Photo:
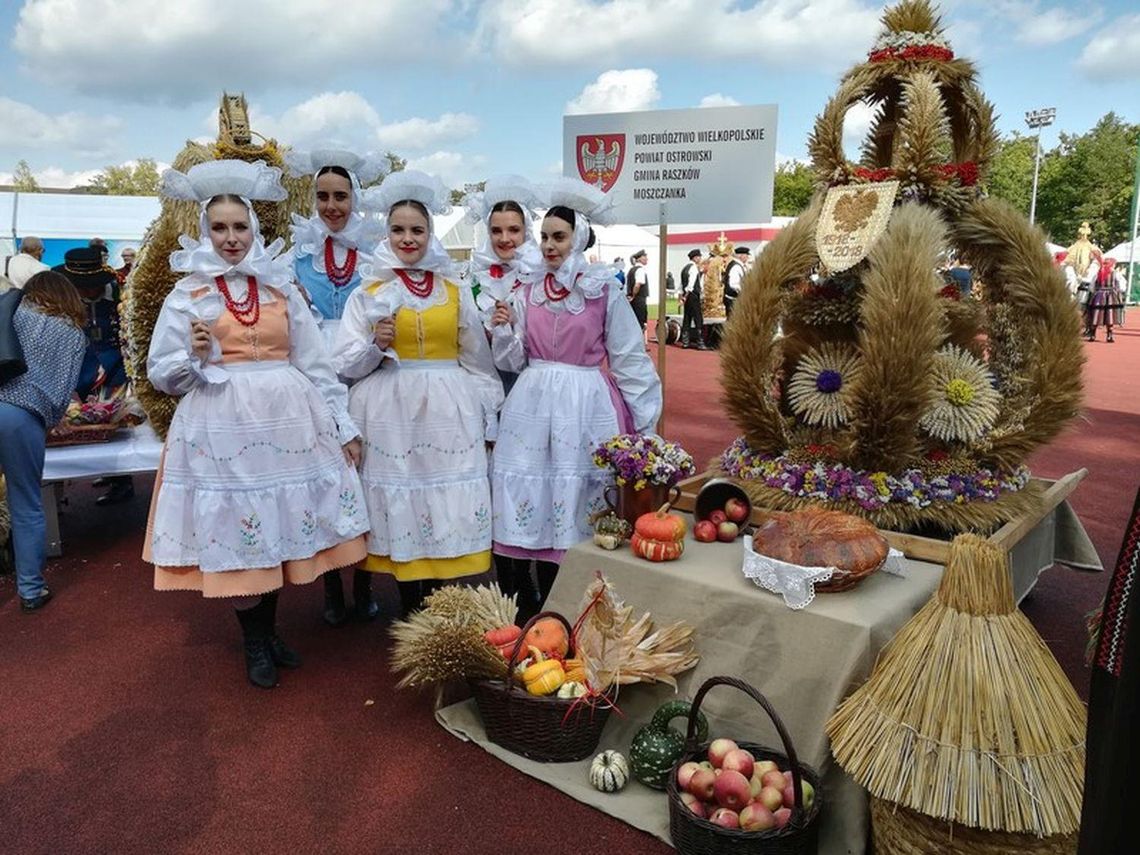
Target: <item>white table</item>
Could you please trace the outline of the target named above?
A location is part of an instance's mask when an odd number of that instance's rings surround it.
[[[156,472],[164,445],[147,422],[137,427],[124,430],[121,436],[107,442],[51,447],[46,449],[41,491],[47,526],[47,554],[53,558],[63,554],[58,521],[58,504],[66,481],[92,479],[104,476],[117,476]]]

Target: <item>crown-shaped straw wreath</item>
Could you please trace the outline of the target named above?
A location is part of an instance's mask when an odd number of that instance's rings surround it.
[[[1036,228],[1008,204],[985,196],[985,175],[997,145],[992,108],[976,86],[974,66],[955,55],[928,0],[906,0],[883,14],[884,29],[865,62],[850,70],[816,122],[809,144],[820,187],[811,205],[766,248],[748,275],[725,334],[722,363],[726,407],[743,435],[726,450],[713,469],[738,479],[758,505],[785,510],[819,503],[866,516],[882,527],[902,530],[928,525],[948,531],[987,530],[1030,509],[1038,493],[1024,465],[1029,452],[1053,438],[1080,409],[1082,360],[1078,314]],[[842,148],[843,118],[860,101],[876,111],[858,165],[848,162]],[[971,267],[975,287],[968,292],[943,279],[935,269],[950,251]]]

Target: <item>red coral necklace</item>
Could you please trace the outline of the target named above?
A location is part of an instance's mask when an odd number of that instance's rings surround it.
[[[224,277],[220,275],[215,277],[215,282],[227,308],[237,321],[248,328],[257,324],[260,316],[260,306],[257,282],[255,276],[247,276],[247,294],[241,302],[233,300]]]
[[[559,302],[567,298],[570,293],[570,289],[564,288],[556,282],[555,278],[553,273],[547,273],[544,280],[544,291],[547,298],[553,302]]]
[[[414,295],[421,298],[425,298],[431,294],[434,282],[434,275],[431,271],[426,272],[424,278],[418,282],[412,279],[410,275],[403,269],[397,269],[396,273],[403,282],[408,291]]]
[[[337,289],[348,285],[354,274],[357,261],[357,251],[354,247],[348,249],[346,260],[344,266],[339,266],[335,263],[334,244],[333,240],[330,236],[326,238],[324,249],[324,259],[326,275],[329,280]]]

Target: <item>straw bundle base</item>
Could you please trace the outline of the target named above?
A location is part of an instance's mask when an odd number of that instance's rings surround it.
[[[943,855],[1066,855],[1076,852],[1077,838],[1075,834],[1055,835],[1043,838],[1028,834],[979,830],[932,818],[909,809],[878,798],[872,798],[871,803],[874,852],[878,855],[929,855],[934,852]]]

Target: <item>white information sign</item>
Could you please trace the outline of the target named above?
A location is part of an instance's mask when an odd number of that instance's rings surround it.
[[[615,196],[619,221],[654,225],[660,221],[660,204],[666,203],[668,222],[701,223],[752,223],[769,221],[772,213],[777,113],[776,105],[762,105],[563,116],[564,173],[598,186]]]

